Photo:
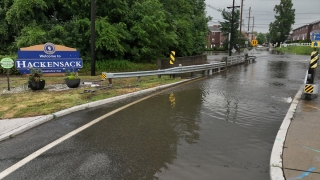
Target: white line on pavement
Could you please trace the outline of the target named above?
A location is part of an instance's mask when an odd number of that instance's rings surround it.
[[[40,149],[31,154],[18,162],[0,173],[0,179],[2,179],[10,174],[27,163],[34,159],[43,153],[59,144],[64,141],[68,139],[86,129],[93,125],[110,116],[128,107],[158,94],[162,92],[160,90],[160,92],[150,95],[121,107],[106,114],[82,126],[75,130],[56,140]]]

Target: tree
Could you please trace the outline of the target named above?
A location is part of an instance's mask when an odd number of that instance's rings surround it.
[[[268,31],[265,35],[266,39],[266,43],[270,43],[270,33]]]
[[[266,38],[265,34],[261,33],[258,33],[257,38],[256,38],[259,44],[264,44],[266,42]]]
[[[238,36],[239,30],[238,32],[239,24],[240,11],[236,9],[234,13],[233,24],[233,28],[232,33],[231,31],[232,15],[233,14],[224,10],[222,12],[223,19],[225,19],[224,23],[219,21],[219,22],[221,26],[220,30],[222,31],[223,36],[228,37],[229,37],[229,33],[231,32],[231,33],[233,41],[231,43],[232,45],[231,50],[237,43],[238,45]],[[229,40],[230,39],[226,38],[223,44],[224,49],[228,49]]]
[[[0,54],[9,54],[11,49],[13,49],[13,44],[11,43],[15,40],[14,39],[13,27],[9,24],[8,23],[5,18],[6,18],[6,13],[8,8],[12,5],[12,1],[10,0],[3,0],[1,1],[0,2],[0,45],[1,43],[0,50]]]
[[[124,59],[136,62],[154,62],[155,59],[169,56],[170,51],[175,50],[177,56],[185,56],[202,54],[205,48],[208,31],[207,23],[209,19],[206,17],[205,8],[205,0],[145,0],[141,1],[129,0],[109,0],[107,1],[96,1],[96,53],[97,61],[113,59]],[[0,44],[1,42],[0,53],[10,54],[16,53],[19,48],[48,42],[73,47],[80,51],[84,60],[89,60],[90,56],[90,39],[91,33],[90,28],[90,1],[86,0],[1,0],[0,5]]]
[[[135,1],[130,12],[130,18],[133,23],[130,29],[130,34],[132,35],[131,52],[132,56],[135,61],[147,62],[151,59],[155,59],[160,56],[170,51],[169,49],[170,45],[176,44],[176,35],[174,29],[169,28],[169,24],[166,23],[165,14],[162,4],[155,0],[147,0],[140,3]]]
[[[177,44],[171,45],[171,50],[176,50],[176,56],[186,56],[202,54],[207,44],[206,36],[208,35],[209,31],[207,23],[208,23],[210,18],[206,16],[205,8],[206,8],[205,0],[174,0],[176,1],[168,0],[159,0],[163,5],[163,6],[166,11],[166,17],[167,21],[170,25],[170,28],[174,29],[176,33],[177,37]]]
[[[295,9],[292,9],[293,5],[292,0],[281,0],[279,5],[275,5],[274,10],[276,15],[275,16],[275,21],[270,23],[269,27],[270,37],[270,41],[273,43],[280,42],[284,42],[292,29],[291,27],[295,22]]]
[[[246,41],[249,42],[249,41],[248,37],[247,39],[243,31],[241,34],[239,30],[238,34],[239,33],[240,42],[239,46],[242,47],[246,47],[245,43]]]

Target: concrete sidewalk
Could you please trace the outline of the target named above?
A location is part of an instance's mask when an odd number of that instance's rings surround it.
[[[320,180],[320,97],[309,100],[301,99],[298,104],[297,108],[290,125],[286,138],[284,146],[283,157],[283,167],[284,175],[285,179],[291,180],[295,179],[316,180]]]
[[[306,100],[303,93],[304,87],[302,86],[296,95],[280,128],[276,137],[272,151],[270,161],[270,175],[272,180],[293,180],[297,179],[312,180],[320,180],[320,107],[320,97],[314,98],[310,100]]]

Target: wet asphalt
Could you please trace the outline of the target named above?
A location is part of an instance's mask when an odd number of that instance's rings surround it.
[[[220,73],[168,89],[157,95],[135,104],[108,117],[96,124],[68,139],[47,151],[9,175],[4,179],[238,179],[269,179],[269,163],[272,146],[277,132],[287,111],[292,99],[302,84],[309,60],[309,56],[279,55],[273,55],[266,52],[257,52],[257,58],[255,63],[231,67]],[[120,102],[86,110],[55,119],[8,140],[0,142],[0,171],[4,170],[37,150],[94,119],[134,101],[140,97]]]

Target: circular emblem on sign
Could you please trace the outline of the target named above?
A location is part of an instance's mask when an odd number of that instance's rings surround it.
[[[55,48],[54,44],[50,43],[46,43],[44,46],[44,52],[47,54],[54,54],[55,52]]]
[[[13,67],[14,65],[14,61],[10,58],[4,58],[0,61],[1,67],[8,69]]]

